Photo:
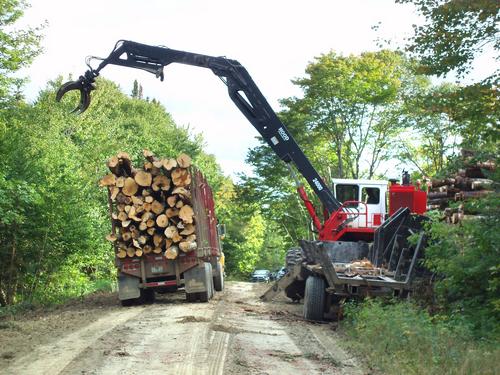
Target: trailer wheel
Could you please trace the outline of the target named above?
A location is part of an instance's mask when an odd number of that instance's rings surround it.
[[[215,291],[222,291],[224,287],[224,279],[223,270],[221,265],[218,261],[217,263],[215,273],[215,277],[214,275],[213,280]]]
[[[306,281],[305,290],[304,304],[303,311],[304,319],[312,321],[322,321],[324,312],[325,302],[325,282],[323,278],[315,276],[309,276]]]
[[[124,307],[129,307],[133,305],[136,299],[127,299],[125,300],[120,300],[121,305]]]
[[[196,301],[198,297],[197,293],[186,293],[186,301],[189,302],[196,302]]]

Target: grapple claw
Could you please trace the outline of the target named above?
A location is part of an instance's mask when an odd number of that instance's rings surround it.
[[[79,77],[79,79],[75,81],[71,81],[67,82],[61,86],[57,92],[56,97],[56,101],[60,102],[63,96],[69,91],[76,90],[80,91],[80,99],[79,104],[71,113],[77,112],[81,114],[89,107],[91,99],[90,92],[95,89],[95,78],[98,74],[91,70],[88,70],[84,75]]]

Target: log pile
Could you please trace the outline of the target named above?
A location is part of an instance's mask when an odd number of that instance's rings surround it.
[[[129,154],[121,152],[109,159],[107,163],[110,173],[101,178],[100,187],[107,187],[109,194],[109,209],[112,225],[112,233],[105,238],[114,244],[116,254],[119,258],[134,257],[140,257],[144,254],[162,254],[168,259],[175,259],[182,252],[189,252],[197,248],[196,235],[196,221],[191,199],[191,158],[184,153],[175,158],[158,159],[148,150],[144,150],[145,161],[142,168],[133,168]]]
[[[483,171],[494,171],[497,165],[492,161],[484,162],[466,162],[464,169],[459,169],[455,175],[446,178],[430,180],[427,205],[429,210],[442,210],[444,214],[443,220],[453,224],[459,223],[465,216],[464,208],[463,204],[453,208],[448,207],[451,202],[458,202],[473,198],[480,198],[494,193],[494,182],[485,175]]]

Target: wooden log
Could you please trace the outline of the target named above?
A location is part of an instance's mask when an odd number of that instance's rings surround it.
[[[114,233],[110,233],[112,234],[108,234],[106,237],[106,241],[107,240],[111,242],[113,242],[117,241],[117,237]]]
[[[117,187],[122,188],[124,186],[125,180],[126,178],[122,176],[121,176],[116,179],[116,185]]]
[[[165,210],[165,209],[164,205],[160,202],[156,200],[154,200],[151,205],[151,211],[158,215],[162,214]]]
[[[194,225],[192,224],[186,224],[184,229],[180,232],[180,234],[186,236],[194,233],[196,229]]]
[[[176,160],[178,165],[183,168],[189,168],[191,165],[191,157],[186,154],[183,153],[179,155]]]
[[[136,249],[132,247],[128,247],[126,250],[127,256],[130,257],[134,257],[135,255],[135,251]]]
[[[123,228],[125,228],[129,226],[131,222],[131,220],[124,220],[126,221],[122,221],[121,224]]]
[[[138,190],[138,186],[139,187],[134,178],[128,177],[127,177],[124,183],[124,187],[122,189],[122,193],[127,196],[131,196],[136,194]]]
[[[163,228],[167,227],[168,223],[168,217],[164,214],[160,214],[156,219],[156,223],[158,227]]]
[[[188,236],[187,236],[185,240],[185,241],[190,242],[195,242],[196,240],[196,234],[192,234]]]
[[[137,196],[133,195],[135,196],[131,196],[132,202],[133,205],[137,207],[138,206],[142,206],[144,202],[142,198],[141,200],[141,197]]]
[[[178,234],[178,231],[176,227],[174,226],[169,226],[165,229],[164,233],[167,238],[171,239]]]
[[[433,199],[444,198],[448,197],[448,192],[444,191],[446,192],[429,192],[427,195],[428,199]]]
[[[137,240],[140,245],[144,245],[146,244],[148,240],[148,236],[144,235],[140,235],[142,236],[139,236]]]
[[[473,198],[480,198],[494,193],[494,191],[488,190],[480,190],[476,191],[465,191],[458,193],[454,196],[456,201]]]
[[[158,254],[162,253],[162,248],[160,247],[156,247],[153,249],[153,253]]]
[[[162,243],[164,242],[165,238],[163,235],[158,234],[154,234],[153,237],[153,243],[155,247],[161,247]]]
[[[115,186],[116,182],[116,176],[113,174],[108,174],[106,175],[100,179],[99,184],[100,187],[109,186]]]
[[[178,243],[182,241],[183,239],[183,237],[177,232],[173,234],[172,240],[174,243]]]
[[[177,199],[177,195],[173,195],[169,196],[166,200],[166,201],[168,205],[168,206],[173,207],[175,206],[178,198]]]
[[[167,249],[164,254],[164,255],[166,258],[171,260],[176,259],[179,253],[179,248],[176,246],[172,246],[168,248]]]
[[[127,254],[126,249],[121,248],[119,249],[118,249],[117,253],[117,257],[121,259],[126,258]]]
[[[188,170],[183,168],[176,168],[171,172],[172,181],[175,186],[182,187],[188,186],[191,182],[191,176]]]
[[[130,156],[125,152],[120,152],[116,155],[119,160],[120,175],[132,176],[132,169]]]
[[[109,159],[108,159],[107,163],[106,163],[109,169],[113,174],[118,176],[120,175],[119,164],[119,160],[117,156],[113,156]]]
[[[152,252],[153,248],[153,247],[149,245],[145,245],[143,248],[144,254],[148,254]]]
[[[152,207],[151,203],[144,203],[143,207],[144,211],[149,212],[150,212]]]
[[[172,208],[168,208],[165,212],[165,213],[168,218],[172,218],[176,216],[179,216],[179,210]]]
[[[182,208],[184,206],[184,202],[181,200],[180,200],[176,202],[175,207],[178,208]]]
[[[448,185],[452,185],[455,183],[455,179],[453,178],[446,178],[444,179],[433,179],[431,180],[431,184],[432,188],[435,188]]]
[[[155,220],[153,219],[148,219],[146,222],[147,227],[150,228],[154,227],[155,223]]]
[[[137,248],[135,251],[135,256],[140,257],[142,256],[143,252],[144,251],[140,248]]]
[[[155,234],[155,230],[156,231],[154,227],[148,227],[146,231],[150,236],[151,234],[151,236]]]
[[[122,222],[128,220],[128,216],[126,212],[124,211],[120,211],[117,216],[118,216],[118,220],[120,220]]]
[[[122,238],[124,241],[128,241],[132,239],[132,235],[129,231],[126,231],[122,232]]]
[[[153,164],[154,167],[160,170],[163,166],[164,159],[160,159],[162,160],[154,160],[152,164]]]
[[[188,252],[195,250],[197,247],[197,246],[196,242],[191,242],[183,241],[179,243],[179,247],[182,251],[187,253]]]
[[[191,199],[191,195],[190,191],[189,191],[183,187],[177,187],[173,189],[172,194],[176,194],[183,199],[189,200]]]
[[[166,191],[170,189],[171,183],[170,179],[167,176],[163,175],[157,175],[153,180],[152,186],[153,190],[157,191],[159,191],[154,188],[156,186],[160,189],[164,191]]]
[[[148,203],[153,203],[154,199],[154,197],[152,196],[146,196],[144,199],[145,202]]]
[[[183,222],[188,224],[193,223],[193,220],[194,212],[191,206],[187,205],[185,205],[180,208],[178,216],[182,219]]]
[[[110,199],[115,202],[116,198],[120,192],[120,188],[115,186],[114,186],[110,188]]]
[[[140,186],[144,187],[148,187],[151,186],[152,180],[152,174],[141,170],[137,172],[134,177],[135,182]]]
[[[148,228],[146,222],[142,221],[139,225],[139,230],[142,231],[146,231]]]
[[[153,152],[152,152],[148,149],[144,149],[143,151],[143,155],[148,161],[152,163],[153,162],[156,160],[157,160]]]
[[[164,159],[163,162],[163,168],[167,170],[167,171],[171,171],[173,169],[177,167],[177,161],[174,159]]]

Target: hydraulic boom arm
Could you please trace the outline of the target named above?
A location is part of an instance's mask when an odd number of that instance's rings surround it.
[[[66,83],[59,90],[57,94],[58,102],[67,91],[76,89],[80,90],[81,96],[80,105],[75,111],[84,112],[90,104],[90,93],[94,88],[94,82],[99,73],[106,65],[110,64],[141,69],[154,74],[163,81],[163,68],[172,63],[178,63],[208,68],[227,85],[229,96],[240,110],[279,157],[287,164],[293,162],[297,169],[302,174],[319,198],[327,212],[331,215],[340,209],[342,205],[338,202],[291,135],[271,107],[244,67],[237,61],[228,59],[224,57],[216,57],[175,50],[164,47],[152,46],[129,41],[119,41],[109,56],[103,60],[95,70],[88,64],[90,69],[76,81]]]

